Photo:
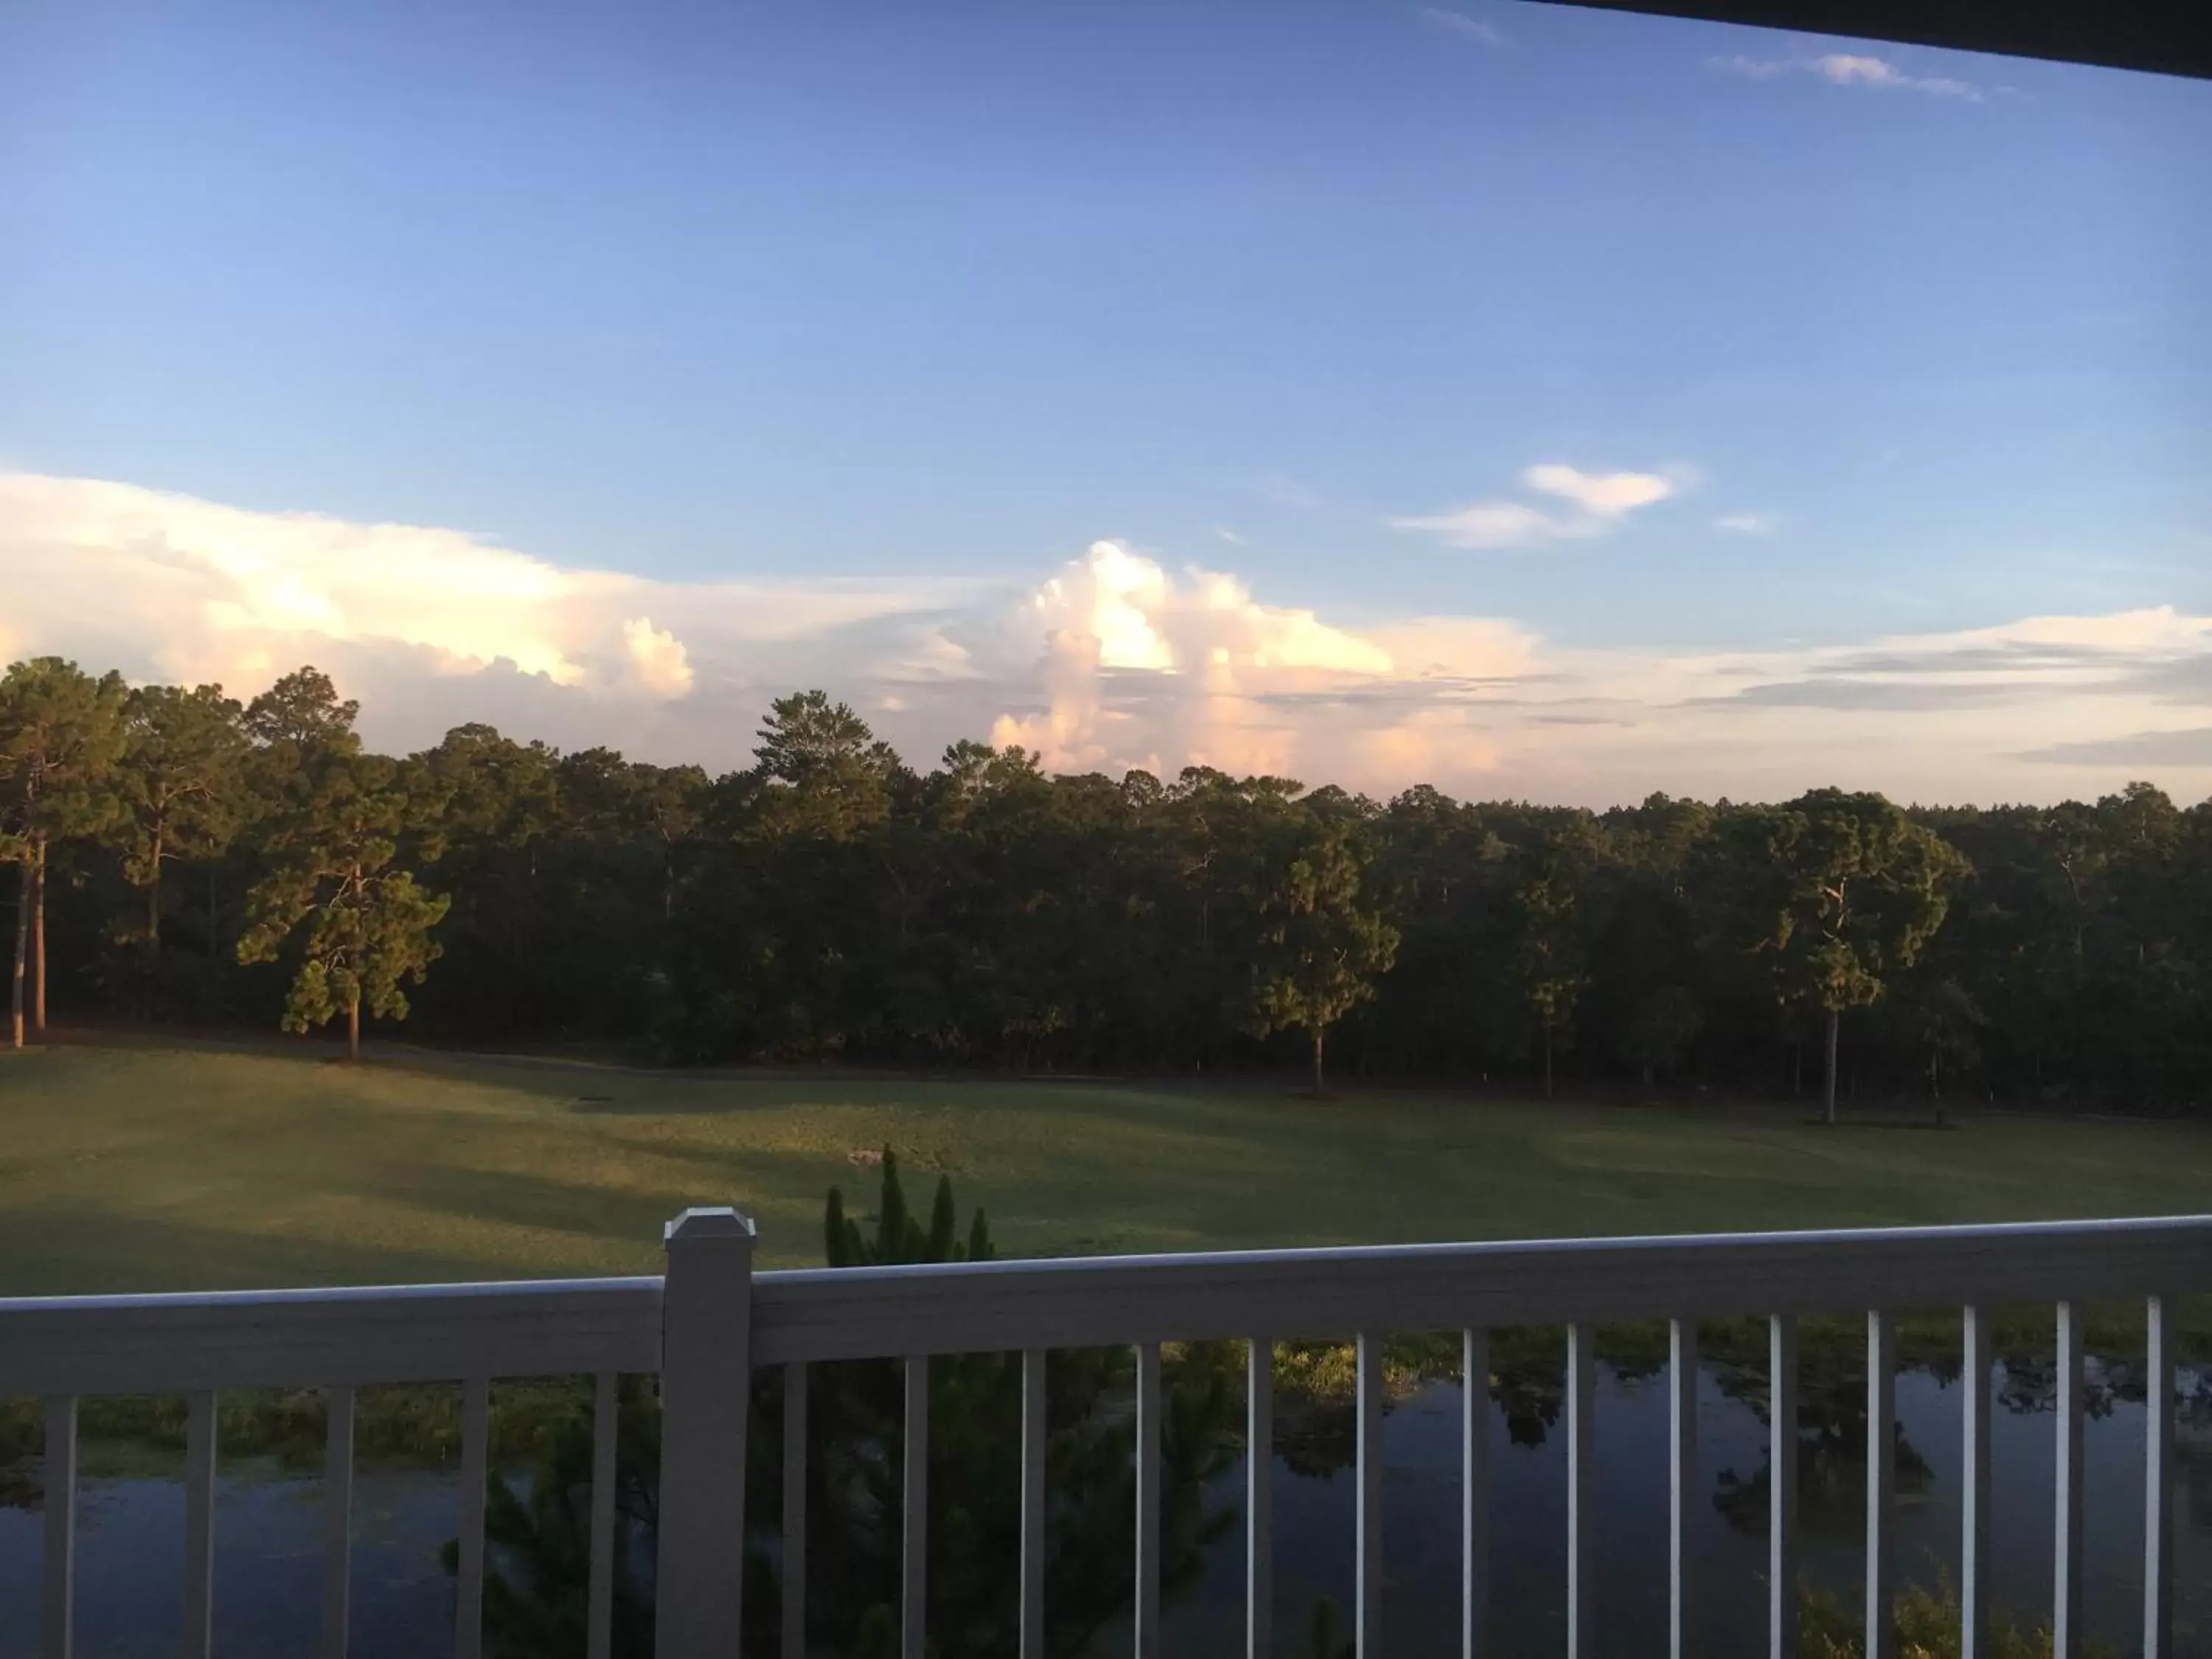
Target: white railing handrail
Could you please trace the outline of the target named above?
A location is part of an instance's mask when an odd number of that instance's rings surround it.
[[[1656,1317],[1692,1310],[1704,1317],[2081,1299],[2190,1287],[2212,1278],[2212,1216],[1244,1250],[772,1271],[752,1275],[753,1364],[1199,1340],[1252,1328],[1310,1335]],[[663,1279],[655,1276],[0,1299],[0,1396],[145,1393],[304,1383],[370,1383],[659,1370]]]
[[[0,1299],[0,1397],[176,1393],[247,1387],[445,1381],[475,1376],[531,1376],[660,1369],[662,1279],[657,1277],[426,1285]]]
[[[1664,1316],[1792,1314],[2126,1296],[2212,1281],[2212,1215],[2065,1221],[999,1259],[988,1261],[765,1271],[752,1275],[754,1364],[1191,1340],[1252,1328],[1322,1337],[1378,1324],[1401,1330],[1455,1327]],[[658,1370],[662,1276],[622,1277],[0,1298],[0,1396],[155,1392],[210,1387],[449,1380],[466,1375],[523,1376]],[[362,1348],[337,1371],[298,1370],[343,1346],[351,1332]]]
[[[1413,1331],[1698,1316],[1862,1313],[1867,1309],[2085,1300],[2212,1283],[2212,1216],[2050,1223],[1571,1239],[1041,1259],[783,1271],[754,1276],[754,1364],[1191,1340],[1263,1329],[1280,1336],[1348,1336],[1362,1329]]]
[[[381,1302],[402,1299],[434,1303],[452,1298],[509,1293],[544,1296],[573,1291],[658,1287],[660,1274],[472,1281],[448,1281],[197,1291],[0,1297],[0,1316],[66,1308],[93,1313],[130,1310],[152,1311],[202,1306],[281,1308],[297,1305]]]

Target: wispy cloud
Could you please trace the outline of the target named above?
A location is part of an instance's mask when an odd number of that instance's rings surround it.
[[[1575,510],[1566,511],[1503,499],[1480,501],[1433,514],[1392,516],[1384,521],[1393,529],[1434,535],[1451,545],[1473,550],[1524,548],[1602,535],[1617,527],[1634,510],[1668,499],[1687,476],[1686,471],[1592,473],[1563,464],[1540,464],[1527,468],[1521,482],[1528,489],[1564,500]]]
[[[1721,515],[1714,520],[1714,528],[1732,533],[1757,536],[1769,534],[1777,527],[1778,519],[1770,513],[1742,512]]]
[[[1534,546],[1577,533],[1593,533],[1586,529],[1579,531],[1565,520],[1524,503],[1496,501],[1474,503],[1431,514],[1392,516],[1384,521],[1391,529],[1431,534],[1454,546],[1473,550],[1510,549]]]
[[[2168,767],[2212,768],[2212,727],[2197,727],[2133,733],[2120,737],[2056,744],[2024,753],[2020,759],[2071,766],[2147,768]]]
[[[1240,546],[1243,544],[1244,539],[1243,536],[1236,531],[1224,526],[1215,526],[1214,534],[1222,541],[1232,546]]]
[[[1304,481],[1281,472],[1266,472],[1229,481],[1229,487],[1267,506],[1302,513],[1317,511],[1325,504],[1321,492]]]
[[[1867,53],[1832,52],[1813,56],[1765,59],[1741,54],[1710,58],[1707,67],[1719,73],[1761,81],[1797,75],[1811,76],[1834,86],[1910,92],[1975,103],[1987,102],[1990,94],[1978,84],[1954,77],[1913,75],[1889,59]]]
[[[1452,9],[1431,5],[1416,7],[1415,15],[1422,22],[1437,30],[1492,47],[1506,45],[1506,37],[1495,25],[1486,21]]]
[[[1503,617],[1447,613],[1353,623],[1258,590],[1248,577],[1104,541],[995,583],[823,579],[665,581],[611,569],[572,568],[454,530],[246,510],[117,483],[0,473],[0,642],[9,653],[57,653],[140,678],[216,679],[249,696],[290,666],[313,661],[361,701],[370,741],[406,750],[471,720],[573,748],[606,743],[647,759],[744,765],[755,718],[771,696],[818,684],[860,708],[903,753],[922,763],[953,738],[986,734],[1038,750],[1053,769],[1259,769],[1385,794],[1424,781],[1455,793],[1609,804],[1653,791],[1771,799],[1830,782],[1928,800],[2051,799],[2148,776],[2193,799],[2212,792],[2203,709],[2212,680],[2212,618],[2163,610],[2021,619],[1986,629],[1722,654],[1572,647]],[[1494,503],[1501,513],[1607,524],[1644,510],[1676,488],[1669,476],[1542,467],[1522,476],[1534,502]]]

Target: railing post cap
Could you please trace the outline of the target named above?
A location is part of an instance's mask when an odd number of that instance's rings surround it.
[[[665,1224],[664,1246],[712,1241],[742,1240],[750,1244],[757,1237],[754,1221],[729,1206],[690,1207]]]

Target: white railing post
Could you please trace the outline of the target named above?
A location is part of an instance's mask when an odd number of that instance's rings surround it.
[[[1273,1652],[1273,1340],[1268,1336],[1255,1336],[1249,1340],[1247,1415],[1247,1571],[1246,1659],[1270,1659]]]
[[[1895,1469],[1896,1466],[1895,1331],[1893,1315],[1884,1308],[1868,1312],[1867,1498],[1864,1654],[1867,1659],[1896,1659],[1898,1646],[1895,1618]]]
[[[51,1398],[46,1402],[42,1482],[44,1489],[43,1509],[44,1583],[41,1653],[47,1659],[73,1659],[76,1596],[78,1400],[71,1395]]]
[[[1386,1376],[1383,1340],[1378,1333],[1364,1332],[1356,1337],[1356,1449],[1355,1652],[1358,1659],[1380,1659],[1383,1652],[1382,1618],[1383,1588],[1382,1507],[1383,1462],[1381,1443]]]
[[[613,1597],[620,1402],[618,1376],[615,1372],[602,1370],[594,1377],[592,1471],[588,1527],[588,1565],[586,1659],[611,1659],[611,1625]]]
[[[1779,1315],[1770,1317],[1770,1432],[1769,1650],[1771,1659],[1796,1659],[1800,1650],[1800,1620],[1797,1602],[1797,1538],[1799,1468],[1798,1337],[1795,1316]]]
[[[2085,1359],[2083,1310],[2073,1302],[2060,1302],[2057,1308],[2057,1361],[2052,1642],[2053,1659],[2078,1659],[2083,1639],[2083,1449]]]
[[[1960,1583],[1961,1616],[1960,1659],[1989,1659],[1990,1559],[1990,1321],[1987,1309],[1968,1304],[1962,1315],[1962,1524]]]
[[[218,1463],[218,1399],[214,1391],[201,1391],[189,1396],[185,1463],[185,1504],[182,1652],[186,1659],[213,1659],[212,1594],[214,1559],[214,1504]]]
[[[1596,1365],[1594,1325],[1578,1322],[1567,1327],[1566,1397],[1563,1412],[1568,1429],[1568,1593],[1566,1646],[1567,1659],[1594,1659],[1597,1652],[1595,1534],[1597,1527],[1595,1436]]]
[[[655,1648],[657,1659],[733,1659],[738,1651],[741,1622],[752,1266],[756,1234],[752,1221],[730,1207],[689,1209],[666,1225],[661,1379],[662,1413]]]
[[[1490,1570],[1489,1462],[1488,1433],[1492,1413],[1489,1332],[1486,1328],[1468,1328],[1462,1331],[1462,1659],[1488,1659],[1492,1650],[1488,1637]]]
[[[2172,1488],[2174,1468],[2174,1302],[2171,1297],[2155,1294],[2148,1299],[2143,1654],[2143,1659],[2174,1659],[2172,1601]]]
[[[1675,1318],[1670,1323],[1669,1399],[1670,1571],[1669,1659],[1695,1659],[1690,1632],[1692,1530],[1697,1475],[1697,1401],[1699,1367],[1698,1325],[1694,1319]]]
[[[783,1659],[805,1659],[807,1510],[809,1369],[805,1361],[785,1365],[783,1462],[783,1548],[780,1589],[781,1601],[781,1644]]]
[[[347,1659],[350,1629],[351,1517],[355,1479],[354,1449],[357,1395],[355,1387],[342,1384],[325,1390],[325,1518],[320,1659]]]
[[[928,1480],[931,1362],[928,1353],[906,1355],[903,1364],[904,1419],[901,1444],[902,1459],[900,1557],[901,1600],[901,1659],[927,1659]]]
[[[1163,1368],[1159,1344],[1141,1344],[1137,1346],[1135,1476],[1135,1518],[1134,1653],[1137,1659],[1161,1659],[1162,1556],[1161,1522],[1163,1464]]]
[[[1043,1617],[1047,1534],[1047,1481],[1049,1439],[1048,1416],[1047,1352],[1030,1348],[1022,1355],[1020,1543],[1018,1567],[1020,1576],[1018,1659],[1045,1659]]]
[[[483,1606],[486,1559],[486,1519],[489,1498],[489,1380],[480,1376],[464,1382],[461,1486],[459,1522],[455,1613],[454,1659],[482,1659],[483,1650]]]

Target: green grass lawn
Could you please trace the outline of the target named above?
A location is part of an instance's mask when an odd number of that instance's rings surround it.
[[[1271,1090],[702,1076],[408,1057],[350,1070],[315,1055],[130,1046],[63,1046],[0,1058],[0,1295],[417,1280],[656,1271],[661,1222],[686,1204],[732,1202],[757,1218],[764,1267],[817,1263],[822,1198],[833,1182],[872,1199],[876,1178],[848,1156],[889,1142],[924,1178],[908,1188],[921,1203],[937,1170],[951,1173],[963,1206],[986,1205],[1002,1250],[1045,1254],[2196,1212],[2212,1204],[2212,1132],[2191,1126],[1980,1118],[1948,1133],[1896,1126],[1820,1128],[1796,1106],[1682,1108],[1504,1103],[1383,1094],[1319,1103]]]

